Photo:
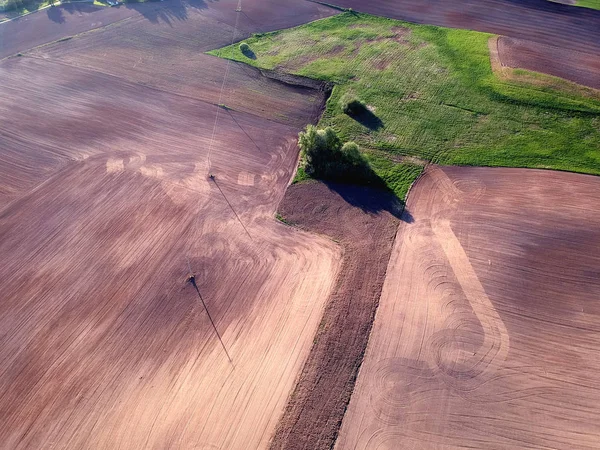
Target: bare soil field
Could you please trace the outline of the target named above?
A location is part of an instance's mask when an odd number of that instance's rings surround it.
[[[253,71],[240,82],[233,69],[229,75],[232,87],[241,82],[245,89],[235,97],[240,104],[263,101],[266,110],[253,113],[218,107],[213,97],[187,96],[173,90],[145,86],[128,73],[119,76],[83,67],[72,54],[73,65],[47,57],[20,56],[0,61],[0,253],[0,357],[4,362],[0,375],[0,441],[5,448],[266,448],[307,356],[340,265],[341,248],[332,241],[279,224],[272,218],[297,163],[296,135],[305,122],[315,121],[325,98],[321,91],[278,83]],[[139,19],[161,32],[165,42],[187,26],[187,22]],[[128,30],[115,23],[113,30],[127,42]],[[50,47],[87,39],[94,31]],[[198,69],[197,60],[191,60],[184,77]],[[155,81],[165,76],[156,62]],[[186,280],[191,269],[195,276],[195,286]],[[217,79],[206,79],[203,84],[210,89]],[[252,99],[242,99],[245,92],[254,92]]]
[[[327,306],[310,354],[271,445],[272,449],[331,449],[334,443],[349,400],[368,339],[384,280],[387,266],[398,224],[401,207],[395,198],[383,192],[359,187],[311,182],[289,187],[280,206],[280,212],[287,221],[306,230],[333,238],[342,245],[344,251],[340,274]]]
[[[301,127],[318,115],[322,104],[306,93],[308,89],[274,82],[252,67],[203,54],[207,50],[219,47],[241,39],[257,29],[254,23],[269,24],[264,26],[292,26],[299,20],[310,21],[335,11],[318,5],[303,15],[303,9],[298,10],[298,15],[285,22],[281,16],[278,20],[272,20],[279,8],[274,8],[264,17],[251,17],[263,12],[257,8],[244,8],[235,27],[235,2],[219,1],[217,9],[189,9],[184,20],[174,23],[166,21],[152,22],[141,16],[61,42],[39,47],[26,55],[44,59],[48,59],[72,66],[106,73],[132,82],[226,106],[232,109],[262,116],[278,122],[285,122]],[[226,88],[221,95],[223,76],[226,71],[229,75]]]
[[[454,167],[430,167],[413,187],[393,251],[367,351],[337,444],[338,449],[464,448],[597,448],[600,425],[600,364],[597,357],[600,346],[599,306],[600,282],[600,179],[590,176],[534,170]]]
[[[600,90],[600,55],[593,58],[588,54],[529,41],[505,37],[499,37],[498,42],[498,52],[502,65],[514,68],[521,68],[548,74],[562,78]]]

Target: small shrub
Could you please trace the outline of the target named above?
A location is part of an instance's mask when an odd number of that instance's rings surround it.
[[[349,141],[351,142],[347,142],[343,145],[341,150],[348,161],[354,164],[362,161],[362,156],[360,153],[359,146],[355,142]]]
[[[340,103],[341,108],[344,113],[351,116],[355,116],[360,114],[367,110],[366,104],[353,95],[347,94],[341,98]]]

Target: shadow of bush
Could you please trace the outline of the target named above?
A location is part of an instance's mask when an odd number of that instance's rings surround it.
[[[364,126],[372,130],[377,130],[383,127],[383,121],[372,112],[364,102],[355,97],[351,94],[345,94],[340,101],[340,105],[343,112]]]

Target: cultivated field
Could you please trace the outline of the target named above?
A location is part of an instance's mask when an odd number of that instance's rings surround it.
[[[279,210],[288,222],[308,231],[331,237],[343,247],[343,255],[339,276],[327,304],[312,349],[272,441],[271,449],[332,449],[351,394],[367,343],[386,273],[387,265],[392,248],[402,204],[391,193],[367,189],[363,187],[335,184],[328,184],[312,181],[289,186]]]
[[[309,350],[339,267],[340,247],[331,241],[278,224],[272,217],[297,163],[296,135],[305,123],[317,120],[325,94],[314,89],[290,86],[261,76],[255,69],[236,72],[232,63],[222,99],[232,98],[241,105],[237,110],[216,105],[224,71],[195,85],[209,94],[190,95],[169,87],[177,84],[163,80],[170,59],[157,57],[167,50],[155,44],[154,87],[136,78],[135,57],[130,62],[130,73],[114,59],[118,74],[86,66],[86,52],[78,60],[71,46],[87,49],[103,31],[94,31],[46,47],[48,53],[41,55],[39,50],[0,62],[0,181],[0,356],[5,363],[0,374],[0,441],[5,448],[258,448],[267,446]],[[137,46],[138,20],[170,44],[196,26],[218,30],[197,8],[183,20],[151,21],[141,16],[130,20],[131,28],[108,27],[121,38],[104,42],[104,59],[110,69],[110,55]],[[208,56],[180,65],[172,78],[191,79],[194,72],[201,80],[211,62],[225,70],[222,60]],[[289,22],[320,17],[321,7],[314,5]],[[262,106],[254,114],[242,111],[252,101]],[[69,62],[52,57],[63,45]],[[233,28],[224,26],[224,40],[230,42]],[[195,274],[196,287],[187,281],[190,270]],[[188,57],[198,49],[181,45]],[[139,54],[153,56],[146,46]],[[235,6],[228,11],[235,21]]]
[[[337,445],[337,449],[464,448],[597,448],[600,425],[600,364],[598,360],[600,308],[597,301],[600,291],[600,178],[564,173],[510,169],[431,167],[412,189],[393,252],[367,351]]]
[[[339,448],[460,447],[593,447],[600,432],[597,319],[600,212],[597,178],[579,175],[511,169],[429,168],[411,193],[408,212],[398,216],[409,185],[429,162],[556,168],[599,174],[600,104],[597,91],[526,71],[492,70],[493,65],[533,68],[595,86],[599,45],[598,13],[537,0],[387,1],[335,0],[340,4],[405,19],[506,34],[499,44],[484,33],[411,24],[351,12],[290,30],[268,33],[338,14],[339,9],[301,0],[171,0],[98,10],[92,5],[56,7],[0,26],[0,284],[0,448],[162,449],[333,448],[370,338],[368,350],[338,443]],[[372,168],[395,194],[313,181],[288,187],[298,161],[297,134],[308,123],[315,123],[320,120],[361,145]],[[358,93],[369,106],[369,120],[361,122],[341,113],[338,100],[346,92]],[[242,55],[237,40],[250,42],[255,60]],[[324,81],[338,82],[326,107]],[[297,229],[272,220],[276,210]],[[315,78],[311,80],[270,72],[274,69]],[[490,60],[489,43],[494,41],[498,56]],[[567,63],[553,64],[554,55],[563,55]]]

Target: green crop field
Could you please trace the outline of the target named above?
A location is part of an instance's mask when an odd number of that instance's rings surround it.
[[[291,29],[257,35],[246,40],[251,52],[242,53],[238,44],[210,52],[217,56],[228,58],[266,69],[274,69],[333,82],[335,86],[319,125],[333,127],[343,140],[352,140],[358,143],[374,171],[402,198],[410,184],[421,171],[419,164],[427,163],[545,168],[600,174],[600,92],[556,78],[522,70],[511,70],[508,75],[493,73],[487,41],[493,36],[484,33],[413,24],[351,12],[346,13]],[[345,114],[339,106],[340,98],[349,92],[368,105],[371,116],[369,120],[356,120]]]

